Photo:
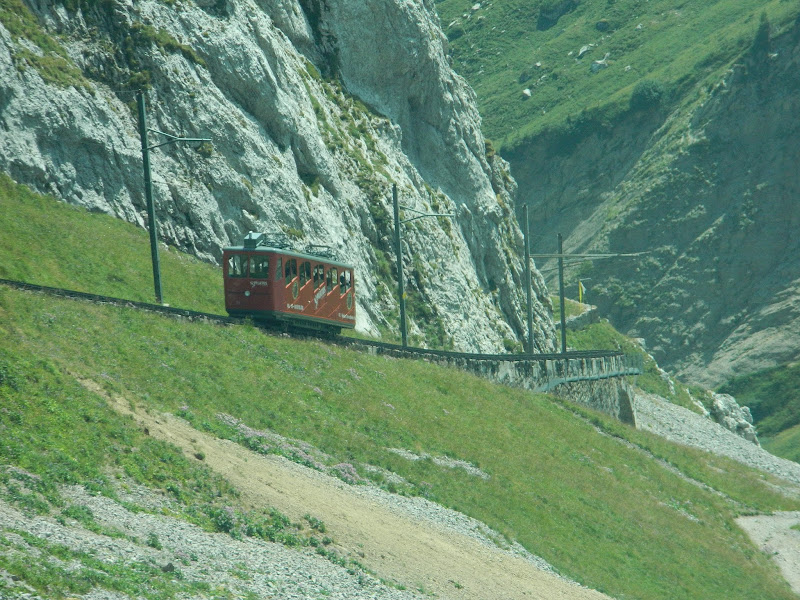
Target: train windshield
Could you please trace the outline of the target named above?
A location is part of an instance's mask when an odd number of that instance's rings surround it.
[[[228,261],[228,277],[247,277],[248,255],[234,254],[229,256]]]
[[[269,276],[269,259],[265,256],[252,256],[250,262],[250,277],[257,279],[267,279]]]

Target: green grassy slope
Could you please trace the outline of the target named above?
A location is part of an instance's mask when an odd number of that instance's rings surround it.
[[[758,30],[761,12],[765,12],[773,29],[780,29],[799,15],[798,3],[781,0],[684,0],[678,3],[667,0],[587,0],[580,2],[549,0],[496,0],[473,11],[474,0],[440,0],[435,4],[448,37],[456,71],[465,77],[477,92],[485,133],[500,147],[513,146],[543,130],[568,129],[586,119],[611,119],[629,109],[631,96],[637,84],[645,79],[659,82],[666,102],[679,100],[690,90],[717,83],[725,69],[752,44]],[[541,8],[560,4],[571,9],[545,30],[540,24]],[[593,74],[590,69],[591,61],[603,59],[608,52],[607,67]],[[594,45],[581,59],[577,58],[581,47]],[[522,91],[527,88],[532,94],[525,100]]]
[[[150,441],[75,381],[79,376],[153,409],[181,414],[197,427],[246,444],[248,440],[216,416],[225,412],[256,428],[307,441],[331,456],[323,468],[350,462],[360,475],[388,488],[395,486],[362,466],[374,464],[404,476],[403,493],[423,495],[482,520],[582,583],[620,598],[677,599],[793,598],[776,569],[733,523],[741,512],[800,509],[800,502],[778,495],[767,476],[727,460],[665,442],[657,437],[545,396],[499,386],[465,373],[420,362],[365,355],[315,341],[300,341],[271,336],[251,327],[195,323],[134,311],[0,288],[0,464],[17,466],[41,477],[41,492],[21,493],[7,469],[0,471],[0,494],[28,510],[56,513],[65,509],[55,484],[79,483],[112,496],[115,475],[166,490],[184,505],[182,516],[224,531],[216,506],[237,501],[229,487],[167,446]],[[32,264],[61,264],[60,284],[75,287],[108,280],[114,261],[102,261],[109,248],[82,236],[76,244],[47,215],[59,214],[58,205],[8,185],[0,198],[3,207],[2,238],[31,235],[45,223],[63,243],[53,247],[13,243],[3,250],[0,265],[29,255]],[[409,462],[387,449],[399,448],[471,461],[491,476],[486,480],[424,460]],[[180,279],[179,265],[194,263],[171,252],[164,256],[187,299],[220,288],[219,274],[208,268],[205,280]],[[0,567],[21,575],[55,598],[56,575],[34,571],[38,567],[0,560]],[[113,236],[123,256],[147,256],[146,233],[118,223],[130,236]],[[69,208],[72,217],[90,232],[109,222],[103,217]],[[108,272],[99,267],[90,278],[65,258],[82,252],[92,264],[109,264]],[[159,575],[165,598],[192,583],[171,581],[167,574]],[[295,451],[276,449],[302,462],[310,459]],[[44,213],[35,217],[34,201],[41,202]],[[270,518],[269,514],[245,516],[252,521]],[[148,280],[149,264],[144,260],[142,280]],[[115,590],[112,577],[98,583]],[[120,289],[117,295],[130,296],[136,291]]]
[[[0,172],[0,214],[4,215],[0,240],[0,278],[19,280],[40,285],[51,286],[145,302],[154,302],[153,276],[149,244],[141,245],[147,233],[110,216],[97,214],[87,217],[86,210],[34,194]],[[212,266],[161,244],[160,249],[162,280],[164,301],[174,306],[224,315],[224,301],[219,291],[222,279],[221,272]]]
[[[762,445],[769,451],[774,454],[800,463],[800,425],[798,425],[781,431],[773,437],[768,437],[762,438]]]

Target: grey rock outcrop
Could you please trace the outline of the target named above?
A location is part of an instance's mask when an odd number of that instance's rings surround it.
[[[252,0],[162,3],[115,0],[74,12],[48,0],[33,0],[22,9],[36,16],[38,35],[0,23],[0,169],[38,191],[146,226],[139,140],[133,92],[147,83],[150,127],[180,136],[212,138],[214,150],[172,144],[151,153],[160,238],[211,262],[219,260],[222,246],[237,242],[250,230],[287,234],[299,244],[329,244],[357,268],[360,330],[376,334],[396,329],[396,314],[391,185],[397,183],[403,205],[422,211],[455,214],[454,218],[422,219],[403,226],[404,260],[408,280],[411,332],[425,342],[451,344],[459,349],[496,350],[522,336],[521,235],[513,215],[516,187],[503,160],[486,151],[473,91],[447,66],[445,40],[431,2],[412,3],[389,0],[285,0],[263,3]],[[535,273],[536,348],[553,350],[554,332],[543,278]],[[55,74],[41,65],[55,62]]]
[[[753,423],[753,419],[748,406],[741,406],[736,402],[735,398],[727,394],[713,393],[710,413],[712,418],[718,423],[730,431],[760,446]]]

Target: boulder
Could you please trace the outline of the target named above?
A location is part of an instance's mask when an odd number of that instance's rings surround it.
[[[759,444],[751,413],[748,407],[739,406],[734,397],[726,394],[713,393],[710,414],[712,419],[730,431],[752,442],[758,446]]]

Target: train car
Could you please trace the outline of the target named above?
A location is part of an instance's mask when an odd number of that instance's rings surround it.
[[[243,246],[223,248],[223,273],[226,310],[232,316],[249,316],[258,321],[339,334],[341,328],[354,328],[356,319],[355,284],[353,266],[338,261],[324,246],[309,247],[305,252],[295,251],[280,241],[268,240],[266,234],[251,232],[243,239]]]

